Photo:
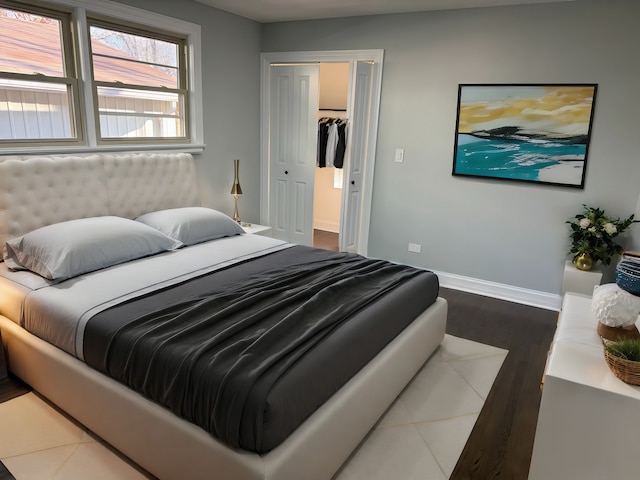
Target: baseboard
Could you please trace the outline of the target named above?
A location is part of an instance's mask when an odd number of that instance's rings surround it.
[[[434,271],[438,276],[440,284],[443,287],[500,299],[550,310],[560,311],[562,302],[562,296],[555,294],[506,285],[479,279],[441,272]]]
[[[339,233],[339,224],[336,224],[332,222],[330,222],[319,220],[314,220],[313,224],[313,228],[316,229],[330,232],[335,233]]]

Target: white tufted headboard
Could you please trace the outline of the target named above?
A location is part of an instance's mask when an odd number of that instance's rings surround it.
[[[184,153],[158,154],[138,153],[134,154],[97,154],[70,156],[24,156],[0,157],[0,244],[3,248],[5,241],[46,225],[79,218],[110,215],[134,218],[144,213],[164,209],[200,205],[200,196],[197,188],[195,166],[191,155]]]

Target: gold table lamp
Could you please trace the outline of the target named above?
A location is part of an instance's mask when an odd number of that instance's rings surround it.
[[[231,193],[233,195],[235,202],[235,206],[233,219],[241,225],[241,220],[238,211],[238,197],[242,194],[242,190],[239,181],[239,160],[235,158],[234,163],[234,182],[232,186]]]

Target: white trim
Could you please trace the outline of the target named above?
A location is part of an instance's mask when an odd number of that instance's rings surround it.
[[[131,145],[112,145],[90,146],[86,145],[72,146],[32,146],[27,148],[21,147],[14,147],[0,148],[0,161],[4,155],[11,155],[32,154],[66,154],[70,153],[79,154],[79,153],[132,152],[166,153],[168,151],[173,151],[196,154],[202,153],[206,146],[202,144],[183,143],[185,144],[177,144]]]
[[[488,281],[441,272],[433,271],[439,278],[440,286],[453,289],[504,300],[554,311],[560,311],[562,303],[562,296],[560,295],[517,287]]]
[[[91,75],[88,40],[86,36],[86,11],[107,16],[112,18],[125,20],[142,25],[174,32],[186,36],[190,60],[189,67],[189,123],[192,128],[190,142],[180,145],[184,151],[201,152],[204,147],[201,34],[201,25],[107,0],[51,0],[50,3],[74,8],[76,27],[79,33],[80,64],[78,68],[80,73],[82,104],[82,113],[87,144],[79,147],[41,147],[48,152],[87,151],[117,151],[119,147],[104,147],[97,145],[92,86],[90,81]],[[0,155],[22,153],[41,152],[39,147],[29,147],[0,148]],[[146,145],[130,145],[122,148],[128,150],[162,150],[171,149],[171,146],[144,144]]]
[[[332,221],[320,220],[314,219],[314,223],[313,228],[319,230],[325,231],[333,233],[339,233],[339,225]]]
[[[80,101],[82,109],[81,114],[83,118],[75,120],[82,121],[85,129],[85,139],[88,146],[97,146],[97,130],[95,121],[96,117],[94,113],[93,88],[90,80],[91,64],[91,59],[89,45],[88,41],[78,41],[79,57],[79,61],[78,70],[80,74]],[[85,8],[78,8],[75,13],[76,30],[79,32],[85,32],[88,30],[86,12]],[[83,36],[78,34],[79,40]]]
[[[269,150],[270,82],[270,65],[274,63],[308,63],[366,61],[374,61],[374,66],[370,120],[370,130],[367,159],[365,159],[364,190],[361,218],[358,253],[367,256],[373,188],[373,182],[380,104],[384,51],[380,49],[370,50],[305,51],[295,52],[271,52],[261,54],[261,151],[261,207],[260,218],[261,223],[269,225]]]

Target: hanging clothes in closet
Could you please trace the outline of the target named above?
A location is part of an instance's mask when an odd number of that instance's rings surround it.
[[[316,165],[322,168],[327,167],[342,168],[344,163],[344,157],[346,149],[347,133],[347,127],[348,123],[346,119],[335,118],[331,117],[321,117],[318,122],[318,143],[317,160]]]

